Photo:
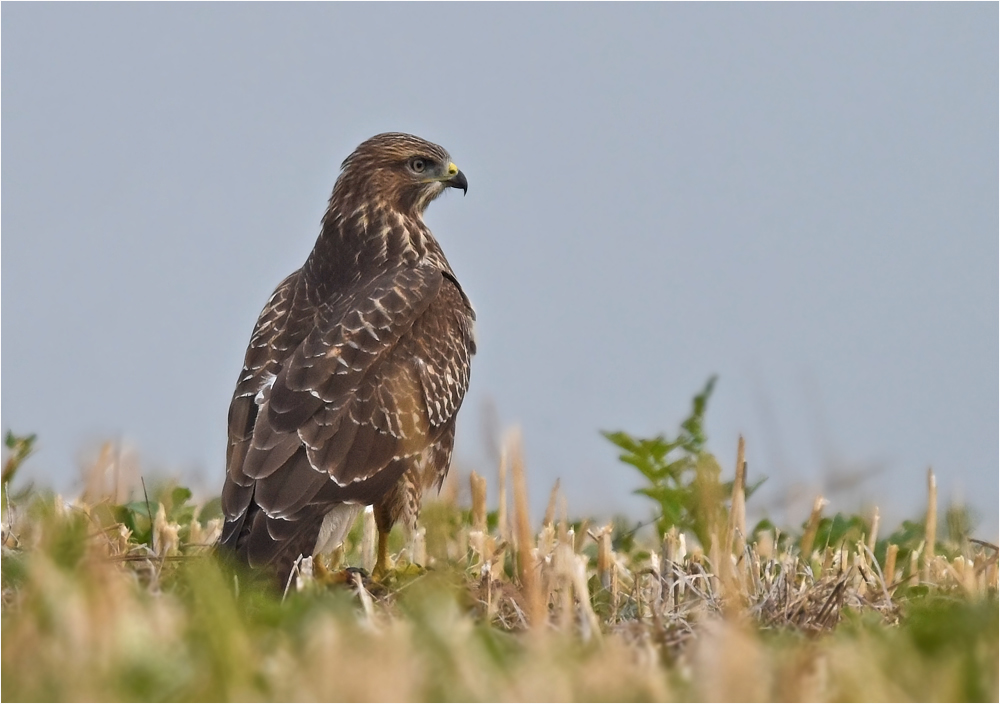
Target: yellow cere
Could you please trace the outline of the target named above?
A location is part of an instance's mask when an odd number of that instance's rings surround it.
[[[450,162],[448,168],[448,172],[450,176],[452,176],[456,175],[459,171],[458,167],[452,162]]]

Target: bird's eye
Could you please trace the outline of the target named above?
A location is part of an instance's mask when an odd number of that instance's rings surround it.
[[[421,173],[425,171],[426,167],[426,161],[420,158],[416,158],[411,160],[410,167],[413,171],[417,173]]]

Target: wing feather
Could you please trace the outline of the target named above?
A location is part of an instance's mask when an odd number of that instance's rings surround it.
[[[430,423],[436,427],[442,426],[457,413],[469,385],[471,356],[474,352],[472,320],[461,290],[449,281],[443,288],[434,305],[415,327],[412,336],[415,348],[414,356],[420,360],[418,366],[420,382],[426,400]]]
[[[300,309],[294,274],[279,286],[258,322],[230,410],[230,446],[227,481],[223,497],[228,522],[222,540],[243,548],[251,565],[288,561],[287,552],[306,544],[333,503],[348,501],[371,504],[389,492],[409,466],[427,464],[429,444],[447,445],[446,458],[436,447],[430,452],[446,463],[431,476],[440,481],[447,469],[455,416],[468,385],[468,365],[473,345],[471,312],[462,291],[436,267],[410,267],[384,273],[353,293],[313,306],[311,316]]]
[[[271,298],[258,322],[230,411],[230,447],[227,486],[224,493],[226,515],[234,517],[245,515],[252,500],[268,516],[291,516],[309,504],[331,478],[339,485],[361,485],[407,451],[404,435],[420,435],[413,398],[416,376],[410,363],[393,353],[401,337],[407,334],[435,299],[444,278],[439,270],[426,267],[402,269],[384,274],[353,294],[315,307],[312,319],[291,316],[296,310],[295,277],[286,279]]]

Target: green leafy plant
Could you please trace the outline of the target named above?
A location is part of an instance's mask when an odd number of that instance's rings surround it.
[[[825,517],[820,520],[812,546],[820,548],[829,547],[838,548],[846,542],[854,544],[863,537],[869,528],[868,521],[858,515],[847,515],[839,513],[831,517]]]
[[[176,481],[151,481],[134,490],[125,504],[115,495],[66,500],[45,489],[11,497],[14,539],[4,542],[0,570],[0,697],[9,701],[297,701],[558,700],[562,701],[883,700],[997,701],[997,547],[968,537],[972,519],[955,509],[946,519],[936,559],[914,587],[883,585],[873,562],[856,547],[868,524],[856,515],[841,514],[815,521],[815,548],[824,556],[841,549],[849,562],[805,565],[798,554],[798,537],[763,520],[746,535],[774,534],[771,546],[751,545],[750,559],[735,560],[728,584],[702,551],[692,550],[658,574],[651,556],[665,547],[619,516],[611,525],[611,551],[593,519],[556,518],[542,527],[535,522],[525,544],[506,543],[496,510],[487,515],[489,551],[468,507],[452,499],[426,506],[421,519],[429,560],[424,571],[400,558],[390,579],[380,582],[312,560],[301,583],[283,594],[264,576],[239,572],[216,560],[200,524],[219,517],[219,498],[200,504]],[[669,487],[678,488],[676,514],[696,533],[704,521],[725,519],[730,483],[720,483],[718,465],[704,448],[703,418],[707,393],[702,393],[677,439],[632,440],[627,452]],[[919,549],[926,536],[922,522],[909,522],[890,536],[902,556]],[[344,565],[362,564],[363,521],[358,521],[345,546]],[[524,582],[514,560],[517,552],[534,555],[534,584]],[[176,538],[173,550],[150,550],[166,534]],[[500,544],[505,557],[500,569],[485,568]],[[642,453],[665,444],[674,447],[654,461]],[[406,544],[399,530],[390,551],[400,556]],[[531,614],[532,588],[542,608]]]
[[[649,497],[659,505],[660,514],[656,521],[656,528],[661,535],[672,527],[693,533],[705,548],[709,547],[712,530],[724,516],[726,499],[732,495],[733,481],[724,482],[720,481],[721,469],[717,460],[706,448],[705,417],[708,402],[718,377],[713,376],[693,399],[691,413],[681,424],[678,434],[672,439],[663,434],[650,438],[635,437],[623,431],[611,432],[601,431],[607,439],[623,451],[619,460],[637,469],[647,479],[648,485],[637,489],[635,493]],[[761,485],[763,479],[746,489],[747,497]]]
[[[5,437],[4,443],[8,453],[7,459],[5,460],[0,478],[0,486],[3,494],[2,499],[5,511],[10,481],[11,482],[22,464],[34,450],[36,435],[17,436],[9,430]]]

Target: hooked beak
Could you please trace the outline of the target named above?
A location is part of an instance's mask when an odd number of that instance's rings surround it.
[[[449,163],[448,168],[448,172],[449,178],[443,181],[446,186],[454,188],[459,188],[463,190],[463,195],[467,194],[468,186],[468,182],[465,176],[454,163]]]

